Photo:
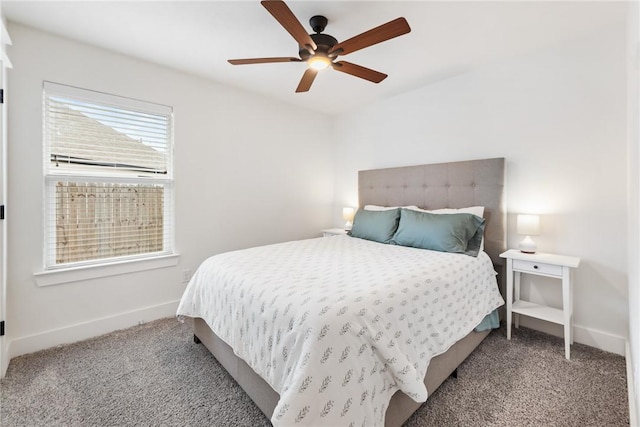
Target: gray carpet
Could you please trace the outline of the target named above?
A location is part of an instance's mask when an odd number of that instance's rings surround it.
[[[175,319],[164,319],[93,339],[16,358],[11,361],[6,378],[1,381],[0,425],[5,426],[270,426],[269,422],[202,345],[193,344],[191,325],[178,323]],[[494,331],[460,367],[458,379],[449,378],[408,421],[407,426],[622,426],[629,424],[626,388],[625,361],[622,357],[577,344],[572,347],[572,361],[565,361],[562,339],[525,329],[518,329],[511,342],[506,341],[504,330]]]

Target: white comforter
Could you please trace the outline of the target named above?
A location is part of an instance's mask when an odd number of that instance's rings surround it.
[[[477,326],[485,316],[503,303],[489,257],[483,252],[477,257],[381,244],[346,236],[337,236],[291,242],[226,253],[211,257],[200,266],[187,287],[177,312],[179,316],[199,317],[281,395],[271,421],[276,426],[303,425],[346,426],[382,426],[390,397],[399,389],[417,401],[426,401],[427,393],[423,380],[431,358],[442,353]]]

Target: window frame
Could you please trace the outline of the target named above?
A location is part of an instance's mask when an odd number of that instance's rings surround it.
[[[179,255],[175,251],[175,211],[174,206],[175,188],[173,174],[174,150],[174,116],[172,107],[120,96],[44,81],[42,90],[43,168],[43,209],[44,213],[43,254],[43,270],[35,274],[37,282],[41,286],[90,278],[165,267],[177,264]],[[51,201],[56,183],[61,181],[91,183],[136,184],[154,184],[161,185],[163,189],[162,237],[163,245],[162,251],[110,257],[56,264],[56,214],[55,205]],[[124,176],[111,176],[109,167],[81,171],[57,170],[51,167],[51,141],[48,134],[49,114],[47,100],[55,95],[89,103],[133,110],[145,113],[162,115],[167,118],[168,124],[166,147],[166,173],[153,175],[144,175],[132,174]]]

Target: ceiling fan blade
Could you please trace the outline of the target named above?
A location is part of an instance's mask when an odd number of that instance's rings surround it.
[[[289,8],[283,1],[275,0],[264,0],[261,3],[273,16],[291,35],[298,43],[301,46],[310,48],[312,54],[317,48],[317,46],[305,29]]]
[[[379,43],[405,34],[410,32],[411,30],[405,18],[401,17],[353,37],[335,45],[329,52],[329,54],[334,53],[341,55],[345,55],[356,51]]]
[[[266,63],[289,62],[301,62],[301,59],[292,57],[273,57],[269,58],[259,58],[237,59],[231,59],[227,61],[233,65],[257,64]]]
[[[332,64],[334,70],[342,72],[364,79],[375,83],[379,83],[387,77],[387,75],[383,73],[345,61],[339,61]]]
[[[296,90],[296,93],[307,92],[310,88],[318,72],[319,71],[311,68],[307,68]]]

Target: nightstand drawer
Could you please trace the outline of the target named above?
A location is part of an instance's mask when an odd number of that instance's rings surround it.
[[[518,271],[525,272],[530,272],[538,274],[555,276],[562,277],[563,267],[559,265],[531,262],[533,261],[513,260],[513,269]]]

